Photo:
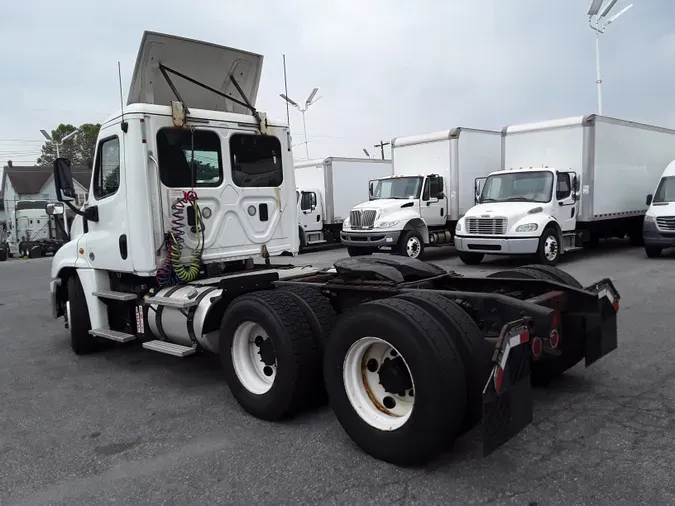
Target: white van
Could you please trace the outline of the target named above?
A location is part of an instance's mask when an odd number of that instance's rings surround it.
[[[649,207],[644,219],[643,232],[644,245],[646,256],[650,258],[660,257],[663,249],[675,247],[675,160],[668,164],[661,177],[654,193],[647,195],[646,203]]]

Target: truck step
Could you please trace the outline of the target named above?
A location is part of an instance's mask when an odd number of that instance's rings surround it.
[[[584,249],[585,248],[581,247],[576,246],[574,247],[565,248],[564,253],[567,253],[577,251]]]
[[[147,305],[158,305],[181,309],[186,309],[193,306],[197,305],[199,301],[195,299],[173,298],[169,297],[155,296],[153,297],[147,297],[144,302]]]
[[[100,337],[112,340],[117,342],[124,343],[135,340],[136,336],[122,332],[109,329],[93,329],[89,331],[89,334],[93,336]]]
[[[137,295],[132,293],[115,291],[111,290],[98,290],[91,293],[95,296],[104,299],[119,301],[134,301],[138,299]]]
[[[307,241],[307,245],[315,245],[327,243],[327,240],[323,239],[318,239],[320,240],[309,240]]]
[[[196,352],[196,347],[189,347],[164,341],[155,340],[142,343],[143,348],[154,351],[182,358],[192,355]]]

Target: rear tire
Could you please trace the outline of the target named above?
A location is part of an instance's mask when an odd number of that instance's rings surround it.
[[[225,313],[221,327],[219,351],[224,372],[232,394],[245,411],[258,418],[272,421],[291,416],[309,405],[320,379],[320,359],[312,334],[311,326],[295,296],[280,290],[264,290],[240,296],[232,302]],[[271,357],[271,363],[262,362]]]
[[[484,258],[484,254],[480,253],[460,252],[459,257],[462,262],[467,265],[477,265],[481,263]]]
[[[310,325],[319,360],[319,364],[321,371],[323,366],[322,359],[326,342],[332,330],[337,319],[337,312],[327,298],[321,294],[320,290],[309,286],[285,286],[279,289],[279,290],[293,297],[295,301],[301,309]],[[317,403],[321,404],[325,403],[327,396],[324,386],[322,372],[320,371],[319,378],[316,382],[316,399]]]
[[[662,248],[652,247],[645,247],[645,253],[648,258],[657,258],[661,256],[662,252]]]
[[[583,340],[567,340],[563,334],[559,347],[561,355],[554,357],[545,357],[531,361],[531,379],[533,384],[537,386],[543,386],[548,384],[553,380],[561,376],[564,372],[578,364],[585,356],[585,349]],[[558,282],[574,288],[583,288],[577,280],[567,273],[554,267],[537,265],[530,265],[514,269],[495,273],[487,277],[491,277],[535,279]]]
[[[88,334],[91,329],[90,317],[86,300],[85,294],[77,273],[69,277],[67,286],[68,294],[67,310],[68,312],[68,321],[70,332],[71,347],[75,354],[80,355],[90,354],[101,349],[101,344],[95,337]]]
[[[6,261],[8,257],[7,251],[4,249],[0,249],[0,261]]]
[[[464,369],[467,394],[466,410],[462,426],[462,431],[467,431],[474,427],[480,420],[482,416],[482,392],[492,368],[491,356],[494,348],[488,344],[476,322],[470,317],[464,309],[443,295],[429,292],[399,294],[395,297],[414,303],[433,316],[447,333],[461,357]]]
[[[466,403],[466,390],[464,370],[460,356],[448,335],[432,315],[419,306],[406,300],[393,298],[365,303],[352,308],[340,317],[327,344],[324,359],[324,377],[332,408],[342,427],[355,443],[372,457],[397,465],[415,465],[422,464],[435,457],[460,434]],[[367,367],[363,368],[364,359]]]

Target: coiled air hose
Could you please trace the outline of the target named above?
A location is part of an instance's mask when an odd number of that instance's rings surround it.
[[[199,275],[204,245],[204,228],[200,210],[197,203],[198,197],[194,189],[183,193],[183,196],[175,200],[171,206],[172,212],[172,218],[167,247],[168,255],[157,273],[157,280],[161,287],[175,284],[179,282],[186,282],[193,281]],[[182,252],[185,247],[184,237],[185,233],[185,210],[188,205],[194,209],[197,238],[197,243],[191,255],[189,263],[185,265],[181,260]]]

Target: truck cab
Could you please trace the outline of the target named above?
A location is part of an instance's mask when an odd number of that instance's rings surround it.
[[[300,248],[301,250],[308,245],[318,244],[326,242],[323,231],[325,214],[323,196],[320,188],[304,188],[298,190],[299,195],[298,200],[298,211],[300,234],[299,232]]]
[[[537,255],[541,263],[554,265],[562,253],[576,247],[574,242],[578,208],[578,175],[573,171],[544,167],[536,168],[524,168],[500,170],[489,174],[487,178],[476,181],[476,203],[457,224],[455,232],[455,246],[463,262],[470,265],[480,263],[485,254],[504,255]]]
[[[675,247],[675,161],[668,164],[661,177],[653,194],[646,195],[646,205],[649,206],[644,219],[643,230],[643,237],[646,256],[650,258],[660,257],[663,249]]]
[[[420,174],[410,175],[405,174],[375,179],[370,184],[370,200],[354,207],[343,224],[341,239],[352,256],[372,253],[382,247],[392,248],[392,252],[399,253],[417,259],[423,252],[425,245],[440,239],[442,231],[434,234],[434,229],[441,229],[446,225],[448,210],[448,200],[443,191],[444,181],[442,176],[435,174],[424,175]]]

